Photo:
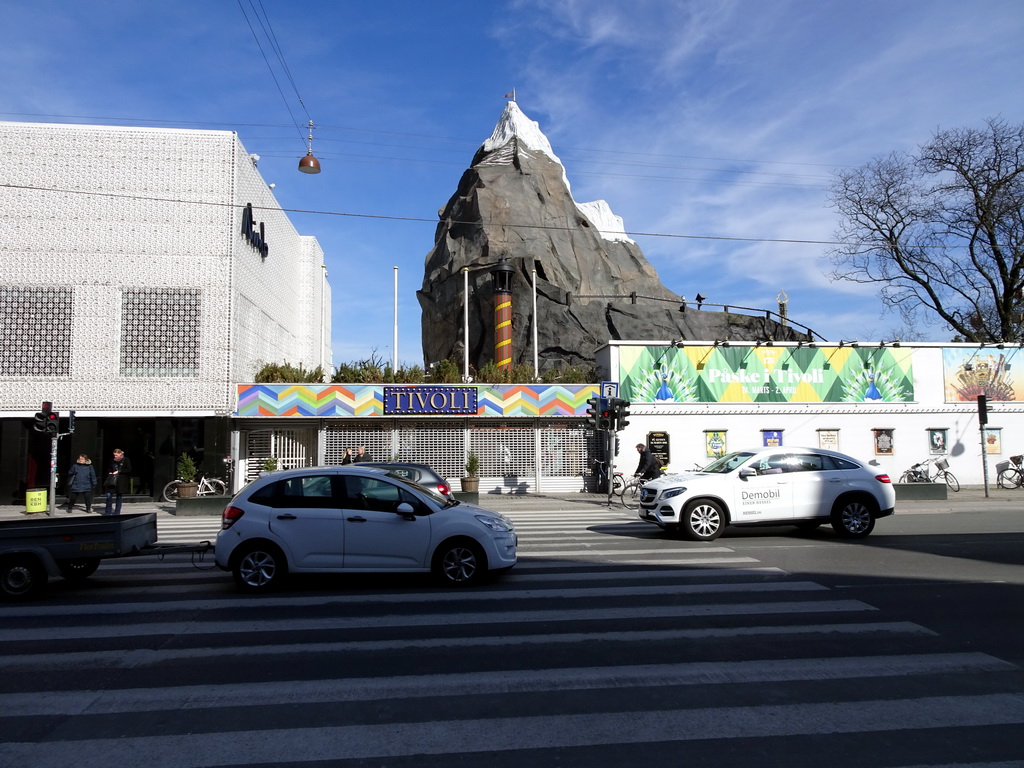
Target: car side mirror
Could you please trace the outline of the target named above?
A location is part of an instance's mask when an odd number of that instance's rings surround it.
[[[754,468],[746,467],[739,470],[738,477],[745,479],[749,477],[757,476],[757,472]]]
[[[416,518],[412,505],[407,502],[402,502],[396,508],[395,512],[400,515],[406,520],[415,520]]]

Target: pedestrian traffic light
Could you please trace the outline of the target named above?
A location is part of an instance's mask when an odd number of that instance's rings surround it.
[[[588,407],[587,412],[587,424],[590,429],[597,430],[598,428],[598,414],[601,406],[600,402],[601,398],[596,397],[592,397],[587,400]]]
[[[52,405],[48,403],[44,405],[49,406],[49,410],[43,410],[46,417],[45,433],[53,435],[59,433],[59,412],[52,410]]]
[[[631,423],[627,420],[630,415],[630,411],[628,410],[631,406],[631,402],[623,399],[616,399],[616,405],[615,409],[616,417],[615,419],[616,423],[615,429],[619,431],[623,430]]]

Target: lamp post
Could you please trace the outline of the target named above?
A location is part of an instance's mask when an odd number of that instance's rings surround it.
[[[508,370],[512,368],[512,295],[511,286],[514,269],[505,258],[501,258],[491,272],[494,283],[494,360],[497,368]]]

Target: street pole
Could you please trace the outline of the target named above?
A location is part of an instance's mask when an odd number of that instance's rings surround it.
[[[51,439],[50,468],[49,497],[49,505],[47,514],[51,517],[55,516],[56,508],[56,503],[55,499],[56,491],[57,461],[57,448],[60,435],[56,433]]]

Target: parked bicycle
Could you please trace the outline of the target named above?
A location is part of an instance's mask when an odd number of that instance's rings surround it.
[[[223,496],[227,494],[227,488],[223,480],[219,478],[212,478],[202,474],[199,479],[197,493],[198,496]],[[184,481],[179,478],[168,483],[164,488],[162,497],[164,501],[171,502],[176,501],[179,497],[179,487]]]
[[[1010,462],[1005,466],[997,465],[998,473],[997,483],[999,487],[1011,489],[1021,487],[1024,482],[1024,468],[1022,468],[1022,462],[1024,462],[1024,456],[1020,455],[1010,456]]]
[[[904,472],[900,479],[900,483],[917,483],[944,482],[952,491],[957,492],[961,489],[957,479],[948,469],[948,461],[944,458],[932,458],[915,464],[909,469]]]
[[[596,477],[597,475],[599,488],[607,488],[608,475],[607,470],[607,462],[598,459],[594,459],[593,464]],[[611,489],[614,494],[621,495],[625,482],[622,472],[615,472],[612,480]]]

